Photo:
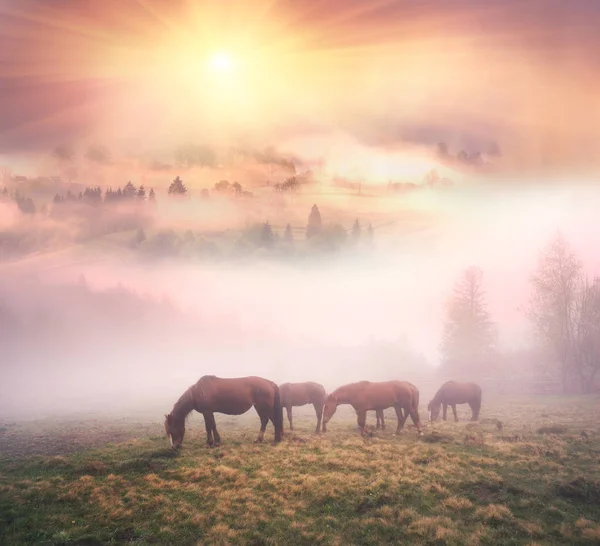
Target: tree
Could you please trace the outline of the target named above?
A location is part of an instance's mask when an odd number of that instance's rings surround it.
[[[155,193],[153,188],[151,188],[148,198],[149,202],[155,203],[156,201]]]
[[[292,229],[290,224],[288,223],[286,226],[284,233],[284,241],[289,244],[292,244],[294,240],[293,238],[293,234]]]
[[[316,235],[321,232],[322,226],[322,220],[319,209],[315,203],[311,209],[308,221],[306,232],[306,237],[310,238]]]
[[[262,226],[260,238],[261,243],[263,247],[269,248],[273,245],[274,239],[274,235],[270,224],[267,220]]]
[[[133,185],[131,181],[128,181],[128,182],[123,189],[122,193],[122,197],[126,199],[130,199],[134,198],[137,194],[137,190],[135,186]]]
[[[138,199],[143,200],[145,199],[146,194],[145,189],[143,184],[142,184],[137,191],[136,196]]]
[[[444,371],[455,377],[482,377],[489,373],[492,359],[494,355],[495,329],[488,312],[483,289],[483,273],[480,268],[473,266],[465,271],[461,279],[456,283],[453,296],[447,304],[446,317],[441,344],[442,364]]]
[[[220,180],[219,182],[215,183],[214,187],[215,191],[222,193],[226,193],[230,191],[231,184],[226,180]]]
[[[541,340],[552,347],[557,358],[563,392],[569,391],[576,346],[575,339],[576,309],[577,297],[580,287],[582,266],[563,236],[559,232],[551,242],[545,252],[541,255],[537,269],[531,280],[533,287],[529,311],[529,316]]]
[[[170,185],[168,191],[169,194],[181,195],[185,195],[187,193],[187,189],[183,183],[179,176],[177,176]]]
[[[17,194],[15,200],[20,211],[25,214],[35,214],[36,210],[35,204],[31,198],[25,198]]]
[[[358,218],[357,218],[354,223],[352,230],[352,239],[355,244],[359,241],[361,234],[361,226]]]
[[[590,284],[588,278],[582,281],[577,295],[575,308],[576,312],[575,338],[576,348],[574,361],[575,369],[580,379],[582,393],[591,392],[595,377],[600,368],[600,278],[596,277]]]

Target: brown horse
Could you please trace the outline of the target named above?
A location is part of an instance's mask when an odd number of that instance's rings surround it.
[[[278,385],[268,380],[256,376],[237,378],[220,378],[211,375],[201,377],[198,382],[187,389],[174,405],[171,413],[165,416],[165,429],[172,446],[176,448],[180,448],[185,432],[185,419],[190,412],[195,410],[203,415],[207,434],[207,442],[209,446],[220,444],[220,436],[217,430],[214,416],[214,412],[230,415],[240,415],[246,413],[253,405],[260,417],[261,427],[256,442],[262,442],[268,421],[272,420],[275,430],[275,441],[280,443],[283,433],[283,414]]]
[[[380,429],[385,430],[385,426],[384,415],[383,410],[376,410],[376,418],[377,420],[376,425],[376,429]],[[409,385],[413,391],[414,395],[416,398],[416,406],[418,409],[419,401],[419,392],[417,388],[411,382],[405,381]],[[406,414],[403,418],[406,420],[407,416]]]
[[[285,383],[279,386],[282,406],[286,408],[291,431],[293,430],[292,407],[297,407],[312,404],[315,410],[317,418],[317,424],[315,432],[319,433],[321,428],[322,414],[326,396],[325,388],[320,384],[313,382],[306,382],[302,383]]]
[[[357,413],[357,419],[362,435],[366,435],[366,411],[371,410],[383,410],[393,406],[396,412],[398,421],[396,435],[400,432],[409,413],[420,435],[423,431],[418,413],[418,393],[416,397],[412,385],[406,382],[397,381],[377,382],[362,381],[355,383],[348,384],[337,389],[328,396],[325,405],[323,417],[323,431],[326,432],[326,426],[340,404],[351,404]]]
[[[431,421],[435,421],[439,417],[440,406],[443,406],[443,420],[447,419],[447,408],[449,404],[453,412],[455,421],[458,422],[458,418],[456,408],[456,404],[462,404],[467,403],[471,407],[472,413],[472,421],[477,421],[481,406],[482,392],[480,386],[474,383],[466,382],[447,381],[441,387],[428,405],[429,416]]]

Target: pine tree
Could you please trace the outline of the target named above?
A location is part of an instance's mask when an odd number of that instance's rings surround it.
[[[170,185],[168,189],[168,194],[183,195],[187,194],[187,189],[182,181],[178,175]]]
[[[137,193],[136,195],[139,200],[144,200],[146,196],[144,185],[141,185],[137,191]]]
[[[135,186],[130,182],[132,181],[128,181],[128,182],[124,188],[122,194],[123,198],[130,199],[134,198],[137,194],[137,190]]]
[[[260,239],[263,246],[268,248],[272,246],[274,241],[274,236],[271,225],[267,220],[262,227]]]
[[[149,202],[155,203],[156,201],[155,193],[153,188],[151,188],[148,198]]]
[[[447,306],[447,311],[441,346],[443,371],[456,378],[481,377],[487,373],[492,364],[491,360],[494,353],[495,329],[488,312],[483,289],[483,272],[477,267],[470,267],[464,273],[462,278],[456,283],[453,296]]]
[[[319,209],[315,203],[311,208],[311,212],[309,216],[307,225],[306,234],[307,238],[310,238],[320,233],[322,228],[322,220]]]

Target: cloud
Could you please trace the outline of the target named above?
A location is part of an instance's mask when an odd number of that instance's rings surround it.
[[[66,0],[50,3],[25,0],[0,7],[0,84],[6,92],[0,107],[0,150],[45,152],[64,142],[104,143],[117,153],[172,149],[183,141],[227,145],[240,138],[271,145],[307,126],[319,126],[325,131],[341,130],[363,143],[380,145],[407,141],[428,144],[443,140],[456,147],[478,147],[492,140],[498,141],[515,168],[557,169],[565,166],[587,168],[598,163],[600,140],[594,128],[600,123],[599,89],[600,39],[596,31],[600,10],[596,2],[529,1],[379,2],[367,3],[355,1],[250,4],[242,1],[207,7],[161,1],[84,3]],[[206,58],[221,48],[230,51],[240,68],[229,79],[206,72]]]

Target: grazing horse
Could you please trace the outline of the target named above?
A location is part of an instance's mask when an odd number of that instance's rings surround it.
[[[420,435],[423,431],[418,413],[418,390],[415,394],[415,387],[406,382],[397,381],[377,382],[362,381],[342,386],[331,393],[327,398],[325,405],[323,417],[323,431],[326,432],[326,426],[340,404],[351,404],[356,411],[358,424],[361,430],[361,435],[366,435],[366,411],[371,410],[383,410],[393,406],[396,412],[398,421],[396,435],[400,432],[409,413]]]
[[[326,392],[323,386],[314,382],[306,382],[302,383],[285,383],[279,386],[281,401],[282,406],[286,408],[291,431],[293,430],[292,411],[292,407],[297,406],[303,406],[307,404],[312,404],[315,410],[317,418],[317,424],[315,432],[320,434],[323,409],[326,397]]]
[[[439,417],[440,406],[443,406],[443,420],[447,419],[447,408],[449,404],[453,412],[455,421],[458,422],[458,418],[456,408],[456,404],[462,404],[467,403],[471,407],[472,413],[472,421],[476,421],[479,415],[481,404],[482,392],[480,386],[474,383],[466,382],[447,381],[442,385],[428,405],[429,417],[431,421],[435,421]]]
[[[385,426],[384,415],[383,410],[376,410],[376,419],[377,417],[376,429],[380,429],[384,430]],[[416,406],[418,409],[419,401],[419,392],[415,385],[407,381],[404,382],[409,385],[413,391],[414,395],[416,398]],[[406,420],[407,416],[405,414],[404,419]]]
[[[256,442],[262,442],[268,421],[272,420],[275,430],[275,441],[280,443],[283,433],[283,414],[278,385],[273,382],[256,376],[237,378],[221,378],[212,375],[201,377],[198,382],[187,389],[174,405],[171,413],[165,416],[165,429],[172,446],[176,448],[180,448],[185,432],[185,419],[190,412],[195,410],[203,415],[207,434],[207,442],[209,446],[220,444],[220,436],[217,430],[214,416],[215,412],[230,415],[240,415],[246,413],[253,405],[260,417],[261,427]]]

